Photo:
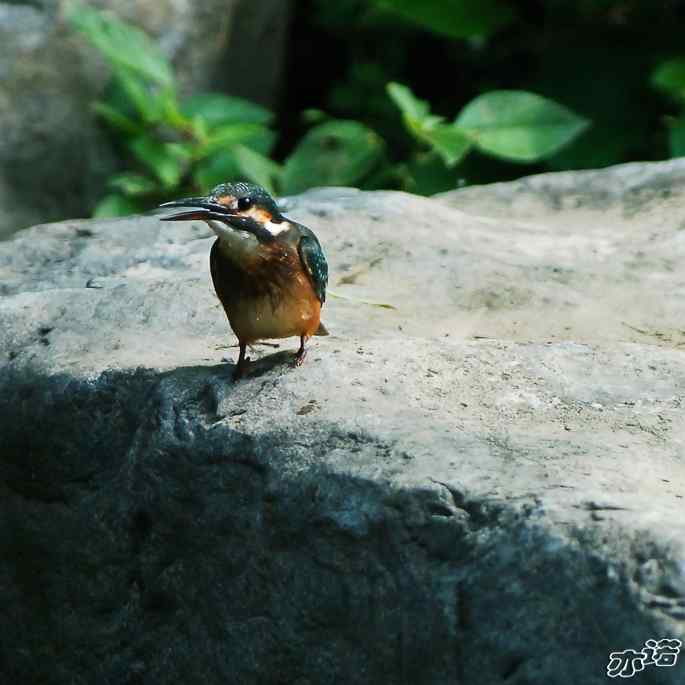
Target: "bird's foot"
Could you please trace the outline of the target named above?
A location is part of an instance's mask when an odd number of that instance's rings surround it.
[[[233,377],[234,382],[239,380],[244,377],[247,370],[250,358],[246,356],[246,343],[239,342],[240,351]]]
[[[248,366],[249,358],[248,358],[242,363],[237,364],[233,373],[233,381],[236,382],[244,378],[248,370]]]
[[[307,354],[307,350],[305,346],[308,336],[300,336],[300,347],[295,355],[294,366],[297,367],[301,366],[303,364]]]

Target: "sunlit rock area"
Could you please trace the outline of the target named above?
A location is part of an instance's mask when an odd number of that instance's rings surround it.
[[[430,199],[394,192],[321,189],[283,200],[287,215],[317,231],[331,265],[331,291],[323,316],[331,336],[314,339],[305,365],[293,368],[296,339],[254,349],[247,379],[231,382],[236,344],[210,284],[207,256],[213,239],[204,223],[161,223],[156,215],[105,221],[65,221],[26,229],[0,245],[0,667],[7,683],[228,683],[605,684],[611,652],[642,649],[647,639],[685,640],[685,162],[677,161],[530,177],[511,183],[468,188]],[[675,666],[647,665],[636,683],[682,684],[685,654]]]

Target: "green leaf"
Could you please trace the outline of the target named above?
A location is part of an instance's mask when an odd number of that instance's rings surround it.
[[[238,163],[233,155],[230,151],[223,150],[203,160],[196,165],[193,175],[193,181],[201,193],[205,193],[217,185],[228,181],[237,180],[240,176],[240,170]]]
[[[266,156],[270,155],[276,142],[277,136],[275,132],[266,128],[262,128],[256,135],[245,140],[242,144],[260,154]]]
[[[113,88],[125,102],[129,106],[140,115],[143,121],[147,123],[158,123],[162,117],[161,103],[155,93],[151,91],[149,84],[142,79],[139,75],[129,70],[122,68],[113,75]]]
[[[418,155],[408,163],[402,166],[402,189],[410,193],[427,196],[434,195],[438,193],[453,190],[458,187],[460,170],[448,168],[435,152],[430,152]]]
[[[682,116],[669,124],[669,140],[671,157],[681,157],[685,156],[685,115]]]
[[[454,125],[450,125],[438,123],[438,124],[424,128],[418,133],[418,137],[429,143],[431,146],[440,156],[449,167],[453,166],[460,162],[470,149],[472,144],[470,139]]]
[[[324,111],[316,108],[309,108],[304,110],[303,110],[300,116],[302,121],[306,124],[313,125],[319,124],[324,122],[328,120],[329,118],[328,114]]]
[[[187,149],[180,144],[162,143],[144,134],[132,140],[129,147],[138,160],[147,166],[161,182],[165,189],[173,189],[178,185],[184,172],[188,155]]]
[[[483,152],[512,161],[527,162],[538,161],[550,156],[569,143],[589,126],[589,122],[562,105],[536,94],[524,91],[493,91],[479,96],[466,105],[457,119],[456,124],[474,143]]]
[[[66,12],[66,19],[75,29],[83,34],[102,54],[115,70],[123,68],[140,75],[152,82],[167,87],[174,87],[174,74],[169,62],[155,43],[141,30],[125,23],[118,19],[111,13],[90,8],[79,2],[69,2]]]
[[[108,105],[116,110],[138,115],[145,125],[164,124],[173,128],[182,129],[192,124],[179,113],[176,93],[174,89],[169,87],[162,87],[151,84],[139,74],[123,67],[114,73],[108,91]]]
[[[390,82],[386,88],[389,95],[405,117],[411,120],[422,121],[430,114],[430,108],[428,103],[415,97],[411,90],[407,87],[401,84],[394,82]]]
[[[382,156],[384,144],[375,132],[358,122],[345,120],[333,120],[313,128],[306,134],[286,161],[282,178],[282,192],[290,194],[298,193],[312,186],[336,185],[343,186],[358,183],[371,171]]]
[[[653,86],[670,94],[675,96],[680,99],[685,99],[685,56],[664,61],[653,72],[651,76],[651,82]]]
[[[176,90],[172,88],[161,88],[155,94],[161,115],[160,119],[165,124],[170,127],[187,133],[192,127],[193,122],[181,112]]]
[[[125,115],[109,104],[102,102],[95,102],[92,106],[93,110],[113,128],[126,134],[136,134],[141,132],[140,126],[136,122]]]
[[[392,164],[387,154],[387,150],[384,145],[384,150],[377,163],[369,174],[365,175],[359,187],[365,190],[385,190],[399,187],[401,180],[401,176],[399,172],[399,165]]]
[[[239,169],[242,174],[254,182],[264,187],[271,193],[275,193],[275,183],[282,171],[280,165],[261,154],[243,145],[237,144],[232,147],[232,153]]]
[[[267,125],[273,121],[273,114],[261,106],[238,97],[214,93],[194,95],[182,102],[180,107],[181,111],[187,118],[192,119],[200,116],[210,127],[222,124],[239,123],[246,123]]]
[[[275,192],[275,185],[282,171],[281,167],[267,157],[244,145],[235,144],[222,151],[215,154],[198,164],[193,175],[193,181],[201,191],[206,191],[223,182],[240,180],[247,178],[263,186],[270,192]]]
[[[231,145],[238,143],[245,143],[259,141],[268,145],[267,141],[273,141],[273,135],[270,131],[260,124],[248,123],[235,123],[220,126],[211,131],[202,149],[202,154],[208,155],[226,148]]]
[[[470,149],[472,144],[469,138],[453,124],[445,124],[442,117],[431,114],[428,103],[415,97],[411,90],[407,87],[397,83],[388,83],[387,91],[391,98],[401,110],[406,127],[415,138],[427,144],[437,152],[448,166],[453,166],[460,162]]]
[[[194,139],[202,142],[199,144],[204,144],[209,137],[209,128],[204,120],[200,117],[195,116],[191,121],[190,130]]]
[[[120,190],[125,195],[133,197],[145,195],[152,193],[158,190],[158,184],[152,179],[147,176],[133,172],[125,172],[111,177],[108,181],[108,185],[113,188]]]
[[[129,199],[121,195],[115,194],[110,194],[101,199],[97,205],[93,213],[93,218],[109,218],[113,217],[126,216],[140,212],[141,208],[135,203]]]
[[[504,3],[497,0],[376,0],[376,5],[392,11],[413,22],[436,33],[458,39],[488,36],[513,19],[515,13]]]

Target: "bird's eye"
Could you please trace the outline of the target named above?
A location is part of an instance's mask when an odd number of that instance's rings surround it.
[[[237,207],[239,211],[245,211],[251,208],[252,204],[253,204],[252,200],[248,197],[243,197],[238,199],[237,203]]]

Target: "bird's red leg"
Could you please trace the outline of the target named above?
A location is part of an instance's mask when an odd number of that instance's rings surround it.
[[[295,365],[298,366],[302,365],[306,357],[307,351],[305,347],[305,344],[308,337],[303,335],[299,337],[301,341],[300,347],[297,352],[295,356]]]
[[[239,340],[239,356],[234,374],[233,376],[234,380],[238,380],[242,378],[247,368],[246,351],[247,344]]]

